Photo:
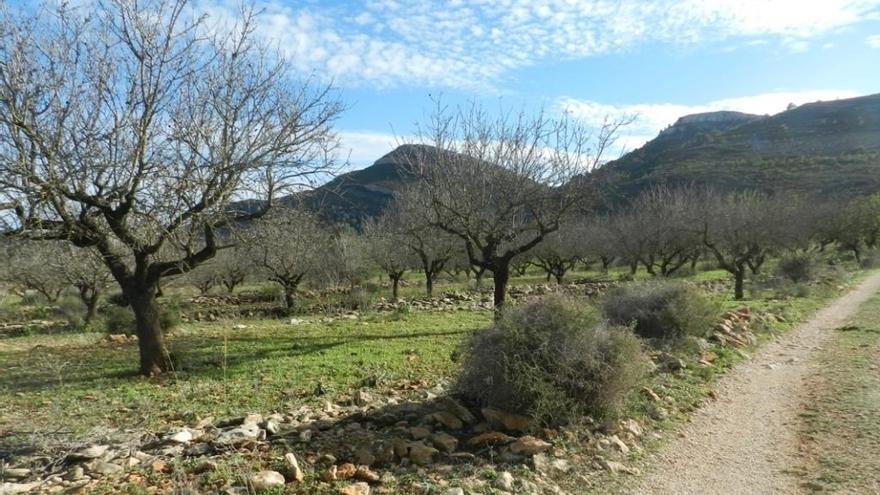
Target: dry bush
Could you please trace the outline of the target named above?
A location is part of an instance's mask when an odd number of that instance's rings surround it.
[[[613,325],[632,325],[636,334],[657,343],[675,343],[688,336],[704,337],[718,320],[720,313],[720,308],[705,297],[699,290],[681,282],[660,281],[628,284],[611,291],[606,295],[603,304],[603,312]]]
[[[533,416],[541,423],[550,425],[574,422],[586,415],[599,419],[611,419],[618,415],[626,398],[645,375],[647,362],[638,340],[627,327],[610,325],[592,308],[585,306],[583,302],[553,296],[506,310],[498,321],[489,329],[475,334],[464,354],[463,371],[458,383],[459,393],[478,403]]]

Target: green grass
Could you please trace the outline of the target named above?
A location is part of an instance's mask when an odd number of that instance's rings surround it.
[[[880,493],[880,397],[880,295],[876,295],[860,309],[853,321],[837,331],[833,340],[820,354],[815,371],[810,380],[812,384],[810,395],[801,412],[800,436],[803,446],[803,464],[798,471],[803,478],[803,486],[812,493]]]
[[[59,420],[67,431],[84,432],[99,427],[129,427],[136,425],[150,429],[166,427],[167,423],[191,414],[221,417],[255,411],[261,412],[290,410],[305,402],[327,399],[312,393],[318,384],[331,396],[345,394],[365,379],[424,381],[427,385],[449,376],[456,367],[450,356],[473,330],[487,326],[492,316],[489,312],[439,313],[372,315],[356,320],[339,319],[325,324],[313,318],[298,326],[277,320],[247,320],[183,325],[169,340],[177,365],[177,373],[169,378],[154,380],[136,377],[137,344],[116,344],[103,341],[100,334],[19,337],[0,341],[0,430],[38,430],[59,427]],[[235,324],[246,324],[246,329],[234,329]]]

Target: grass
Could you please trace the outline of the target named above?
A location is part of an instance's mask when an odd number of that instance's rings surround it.
[[[880,408],[880,295],[876,295],[861,308],[851,323],[839,329],[833,340],[820,354],[811,382],[815,384],[801,414],[800,436],[803,446],[803,464],[799,472],[803,478],[803,485],[810,493],[880,493],[880,428],[880,417],[877,413]]]
[[[361,382],[376,379],[390,381],[410,380],[431,384],[449,376],[457,366],[450,357],[470,331],[487,326],[492,316],[487,312],[440,313],[372,315],[355,320],[339,319],[327,323],[312,318],[297,326],[277,320],[226,321],[183,325],[169,340],[178,367],[175,376],[157,381],[134,376],[137,344],[117,344],[104,341],[99,334],[24,337],[0,340],[0,431],[42,430],[57,427],[61,418],[65,429],[77,434],[99,428],[129,428],[136,424],[148,429],[162,428],[182,417],[194,415],[224,417],[253,411],[266,412],[291,409],[305,402],[327,399],[313,393],[318,385],[331,396],[347,393]],[[248,328],[234,328],[239,323]]]

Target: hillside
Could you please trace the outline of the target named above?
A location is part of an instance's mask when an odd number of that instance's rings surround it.
[[[721,189],[755,188],[768,191],[789,190],[822,194],[842,194],[880,190],[880,94],[849,99],[806,104],[771,116],[761,116],[728,112],[718,112],[685,116],[642,147],[608,164],[597,173],[613,198],[618,199],[629,197],[645,187],[660,183],[688,183],[705,184]]]
[[[643,146],[606,165],[589,178],[590,183],[599,184],[610,203],[620,202],[655,184],[689,184],[708,185],[722,190],[757,189],[768,191],[787,190],[826,195],[880,191],[880,94],[856,98],[807,104],[770,116],[724,111],[684,116]],[[437,151],[424,145],[403,145],[382,157],[369,167],[341,175],[323,186],[299,196],[285,198],[289,204],[300,200],[329,219],[357,224],[365,218],[376,216],[391,203],[394,194],[407,180],[407,164],[411,162],[411,153]]]

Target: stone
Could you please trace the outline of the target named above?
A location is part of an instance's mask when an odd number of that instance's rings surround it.
[[[210,460],[206,460],[195,467],[193,471],[194,474],[201,474],[216,471],[219,467],[217,463]]]
[[[285,484],[285,479],[283,475],[275,471],[267,470],[254,474],[250,479],[250,483],[254,489],[258,491],[263,490],[270,490],[279,487],[283,487]]]
[[[440,411],[442,412],[437,412],[431,415],[432,419],[438,423],[449,429],[454,430],[460,430],[463,426],[463,421],[453,414],[445,411]]]
[[[568,472],[571,468],[570,462],[564,459],[553,458],[543,453],[537,454],[532,457],[532,463],[537,471],[545,474],[549,474],[558,471],[564,473]]]
[[[350,479],[354,477],[357,471],[357,469],[355,465],[351,463],[345,463],[337,466],[336,475],[336,480],[346,480]]]
[[[411,442],[408,447],[408,457],[413,464],[423,466],[431,464],[435,455],[439,453],[437,449],[428,446],[421,442]]]
[[[616,435],[611,435],[608,439],[613,447],[619,451],[623,454],[628,454],[630,450],[628,446]]]
[[[374,400],[372,396],[368,393],[362,390],[358,389],[352,395],[352,404],[359,407],[364,407],[373,402]]]
[[[431,442],[434,446],[436,448],[443,452],[450,453],[454,452],[458,445],[458,439],[444,432],[438,432],[431,436]]]
[[[532,419],[526,416],[508,413],[497,409],[487,407],[481,410],[483,416],[489,423],[497,426],[501,426],[508,431],[524,431],[529,429],[533,423]]]
[[[510,472],[506,471],[501,471],[498,475],[492,484],[497,488],[508,492],[513,491],[515,481],[513,476]]]
[[[254,425],[258,426],[264,422],[264,417],[260,414],[253,413],[246,415],[243,419],[241,423],[243,425]]]
[[[337,466],[332,464],[322,476],[322,480],[328,483],[337,480]]]
[[[153,473],[158,474],[170,472],[170,467],[165,461],[160,459],[157,459],[152,462],[150,466]]]
[[[300,467],[296,457],[293,453],[286,453],[284,456],[284,464],[286,472],[286,479],[291,482],[302,482],[304,478],[304,474]]]
[[[662,400],[661,399],[659,395],[655,393],[652,389],[648,387],[643,387],[642,391],[648,398],[650,400],[654,402],[658,402]]]
[[[165,437],[165,441],[172,443],[182,444],[186,444],[192,441],[194,437],[192,432],[188,429],[183,429],[176,432],[170,433]]]
[[[367,466],[371,466],[376,463],[376,458],[369,447],[363,446],[356,450],[353,457],[355,464],[360,465]]]
[[[549,450],[552,446],[552,444],[532,436],[525,436],[518,439],[511,444],[510,445],[510,450],[515,454],[530,456]]]
[[[598,458],[593,462],[596,466],[612,473],[617,473],[622,472],[635,475],[639,474],[639,471],[636,469],[627,468],[624,464],[614,461],[610,461],[602,458]]]
[[[381,478],[379,475],[371,470],[366,466],[358,466],[357,470],[355,474],[354,478],[359,480],[370,483],[376,483],[380,482]]]
[[[264,427],[268,435],[277,435],[281,430],[279,422],[275,420],[268,420],[264,422]]]
[[[91,446],[81,449],[69,455],[69,459],[73,461],[80,461],[96,459],[104,455],[110,447],[106,445],[91,445]]]
[[[506,444],[512,442],[514,438],[500,432],[490,431],[492,432],[486,432],[471,438],[467,442],[467,444],[473,447],[484,447],[499,444]]]
[[[308,443],[311,441],[313,434],[313,430],[309,429],[308,429],[299,433],[299,441],[303,443]]]
[[[82,466],[73,466],[67,474],[66,479],[73,481],[81,479],[85,476],[84,470]]]
[[[18,480],[26,478],[30,475],[32,471],[26,468],[6,468],[4,469],[0,469],[0,475],[4,476],[5,478],[10,479]]]
[[[658,368],[662,371],[673,372],[679,371],[686,368],[686,363],[681,359],[669,353],[664,352],[658,356],[657,361]]]
[[[92,473],[104,476],[111,476],[123,472],[124,468],[120,465],[104,461],[98,460],[88,466],[89,471]]]
[[[440,402],[447,411],[453,414],[463,422],[470,425],[477,423],[477,417],[457,401],[449,396],[443,396],[440,400]]]
[[[23,483],[9,483],[5,482],[5,483],[0,484],[0,495],[14,495],[28,492],[40,486],[41,482]]]
[[[431,430],[427,428],[423,427],[413,427],[409,429],[410,436],[415,440],[421,440],[426,438],[431,435]]]
[[[621,428],[622,430],[631,434],[635,437],[640,437],[644,435],[644,431],[640,424],[636,420],[632,419],[626,419],[621,422]]]
[[[343,487],[339,489],[339,495],[370,495],[370,487],[367,483],[363,482],[359,482],[354,484]]]
[[[454,487],[456,488],[450,488],[446,490],[445,495],[465,495],[465,493],[463,489],[459,487]]]
[[[251,440],[256,440],[265,434],[263,430],[255,423],[247,423],[239,427],[224,431],[219,435],[215,441],[215,443],[222,445],[236,445]]]

